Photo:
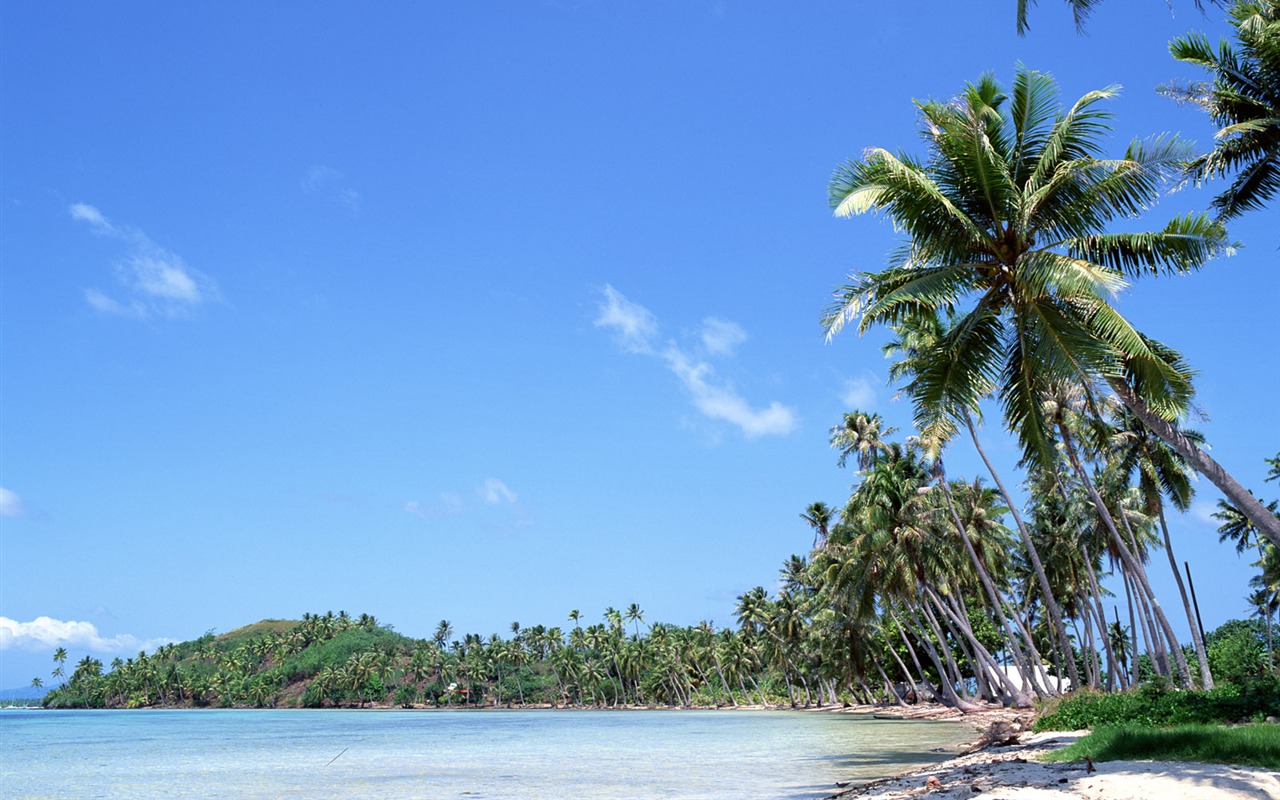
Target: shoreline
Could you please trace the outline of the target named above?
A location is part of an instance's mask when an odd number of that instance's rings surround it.
[[[836,791],[825,800],[961,800],[1167,800],[1255,800],[1280,797],[1280,771],[1221,764],[1169,761],[1039,762],[1038,757],[1067,746],[1090,732],[1086,731],[1058,732],[1004,736],[1001,743],[976,747],[961,755],[931,765]]]

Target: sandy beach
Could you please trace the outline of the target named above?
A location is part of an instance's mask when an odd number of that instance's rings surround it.
[[[1088,731],[1018,734],[1016,743],[990,746],[916,771],[837,792],[829,797],[844,800],[906,800],[913,797],[935,800],[1060,800],[1083,798],[1090,800],[1280,800],[1280,772],[1264,769],[1201,763],[1141,761],[1120,761],[1085,763],[1042,763],[1037,757],[1069,745]],[[1007,714],[982,716],[995,722],[1008,721]],[[923,712],[919,717],[935,716]]]

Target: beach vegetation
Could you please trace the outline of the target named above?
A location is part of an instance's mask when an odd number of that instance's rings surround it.
[[[1280,679],[1268,675],[1245,683],[1223,682],[1212,690],[1173,690],[1160,681],[1144,684],[1135,691],[1119,693],[1079,692],[1047,704],[1035,722],[1036,731],[1093,729],[1109,725],[1136,725],[1163,727],[1190,724],[1216,724],[1261,721],[1269,717],[1280,717]]]
[[[1095,761],[1136,760],[1173,761],[1230,764],[1268,769],[1280,769],[1280,726],[1273,723],[1257,723],[1238,726],[1203,724],[1156,728],[1134,725],[1109,725],[1101,727],[1065,748],[1048,754],[1044,760],[1056,762],[1080,761],[1089,758]]]

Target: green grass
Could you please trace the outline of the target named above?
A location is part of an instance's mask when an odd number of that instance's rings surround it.
[[[1210,725],[1186,725],[1167,728],[1152,728],[1135,725],[1104,726],[1068,747],[1046,756],[1048,761],[1080,761],[1087,756],[1096,761],[1130,760],[1180,761],[1231,764],[1280,770],[1280,725],[1265,723],[1233,727]]]

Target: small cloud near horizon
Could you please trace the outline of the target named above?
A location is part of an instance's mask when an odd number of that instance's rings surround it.
[[[646,308],[629,300],[611,285],[605,285],[594,325],[612,330],[619,346],[627,352],[652,356],[664,362],[690,396],[696,409],[709,419],[724,421],[736,426],[750,438],[768,435],[786,435],[796,428],[796,415],[793,409],[776,401],[763,408],[755,408],[729,384],[717,378],[710,363],[687,352],[672,340],[661,351],[657,346],[659,327],[655,316]],[[728,356],[748,338],[745,329],[730,321],[709,317],[703,320],[698,336],[707,356]]]

